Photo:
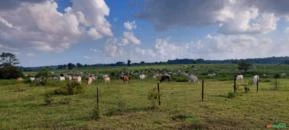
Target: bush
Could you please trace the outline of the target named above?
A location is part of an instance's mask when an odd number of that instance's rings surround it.
[[[188,79],[184,77],[174,77],[173,80],[177,82],[188,82]]]
[[[66,86],[67,87],[62,87],[58,89],[54,90],[54,94],[59,95],[72,95],[76,94],[83,93],[84,90],[80,83],[73,81],[72,82],[68,82]]]
[[[51,105],[53,101],[52,94],[48,93],[46,93],[44,97],[44,104],[47,105]]]
[[[250,88],[246,85],[244,88],[245,93],[248,93],[250,90]]]
[[[124,101],[121,99],[120,98],[117,104],[117,112],[121,112],[119,113],[125,112],[126,108],[126,106],[125,101]]]
[[[59,103],[62,104],[70,104],[71,100],[71,98],[64,98],[60,100]]]
[[[177,121],[184,121],[190,123],[200,123],[200,120],[197,118],[193,116],[184,114],[178,114],[180,115],[175,115],[172,117],[171,118],[172,120]]]
[[[100,113],[98,108],[96,107],[94,107],[91,114],[91,119],[96,120],[98,120],[100,117]]]
[[[232,98],[236,97],[236,94],[232,92],[228,92],[227,98]]]
[[[34,85],[39,86],[43,86],[47,85],[48,81],[48,78],[50,74],[49,73],[48,69],[43,69],[38,73],[37,73],[35,77],[36,77],[36,79],[33,84]]]
[[[19,77],[23,77],[23,74],[21,70],[16,67],[10,65],[6,65],[2,67],[0,67],[0,79],[15,79]]]
[[[154,88],[152,89],[148,92],[148,96],[147,97],[150,102],[150,107],[149,108],[153,109],[157,108],[158,99],[158,95],[157,90],[158,89]]]

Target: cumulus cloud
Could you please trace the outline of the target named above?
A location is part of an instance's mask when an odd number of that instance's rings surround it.
[[[13,9],[17,8],[19,6],[24,4],[39,3],[46,1],[47,0],[1,0],[0,3],[0,10]]]
[[[89,56],[84,56],[83,58],[87,60],[91,60],[93,58]]]
[[[142,12],[139,13],[138,17],[149,21],[153,23],[156,29],[160,30],[164,30],[169,28],[173,26],[191,26],[214,25],[219,25],[219,32],[226,34],[235,34],[258,33],[267,33],[276,30],[276,25],[279,19],[285,16],[289,16],[289,10],[287,7],[289,4],[288,0],[281,0],[277,2],[270,0],[244,0],[240,1],[236,0],[184,0],[180,1],[172,0],[146,0]]]
[[[111,57],[120,57],[122,55],[122,51],[120,47],[120,44],[119,44],[117,39],[108,39],[105,44],[104,48],[104,52],[106,56]]]
[[[283,43],[279,45],[275,45],[272,40],[273,39],[267,38],[262,38],[246,35],[229,35],[231,36],[220,34],[215,35],[210,35],[200,40],[196,41],[192,41],[188,43],[174,43],[167,39],[158,39],[155,43],[154,48],[136,48],[134,54],[136,56],[140,57],[140,59],[145,59],[149,61],[153,61],[173,59],[180,58],[197,58],[214,59],[212,60],[219,59],[228,59],[256,57],[265,57],[272,56],[273,53],[276,56],[288,55],[289,54],[286,50],[289,46],[288,41]]]
[[[123,36],[122,39],[123,45],[126,45],[131,43],[137,45],[138,45],[142,42],[134,35],[133,30],[137,28],[135,21],[130,22],[128,21],[123,24],[125,25],[123,25],[126,30],[127,31],[123,32]]]
[[[88,0],[82,1],[76,0],[72,0],[72,7],[67,7],[64,13],[57,12],[58,5],[55,1],[51,0],[42,1],[30,0],[26,0],[22,1],[18,0],[13,0],[10,2],[4,3],[12,6],[12,2],[15,9],[10,8],[4,10],[0,10],[0,43],[9,46],[17,48],[27,48],[39,50],[41,51],[58,52],[62,51],[68,48],[73,44],[77,42],[83,38],[89,38],[96,40],[106,36],[113,36],[110,23],[105,19],[109,14],[109,9],[104,0]]]
[[[125,29],[129,30],[133,30],[137,28],[135,21],[129,22],[131,21],[128,21],[124,23],[124,25]]]
[[[125,45],[130,44],[128,43],[136,44],[136,45],[140,44],[141,41],[135,36],[133,32],[125,32],[123,33],[123,37],[122,41],[124,44]]]

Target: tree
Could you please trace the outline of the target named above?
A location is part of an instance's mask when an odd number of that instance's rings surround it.
[[[78,63],[76,64],[77,68],[80,68],[84,66],[80,63]]]
[[[131,60],[128,60],[127,63],[128,66],[132,65],[131,64]]]
[[[278,87],[278,79],[282,76],[280,74],[276,74],[274,75],[275,83],[275,89],[279,88]]]
[[[125,65],[125,63],[120,61],[118,63],[117,61],[115,65],[117,66],[121,66]]]
[[[7,52],[3,52],[0,56],[0,79],[14,79],[20,77],[24,76],[23,75],[22,71],[18,68],[14,66],[20,63],[19,62],[15,55],[11,53]]]
[[[251,64],[246,61],[242,61],[238,63],[238,68],[240,71],[247,72],[248,70],[251,66]]]
[[[73,70],[71,69],[75,68],[75,65],[72,63],[68,63],[68,65],[67,65],[69,70]]]
[[[17,67],[9,65],[6,65],[0,68],[0,79],[15,79],[19,77],[22,77],[23,75],[22,71],[17,68]]]
[[[37,85],[43,85],[43,86],[47,84],[48,78],[50,76],[48,68],[45,68],[41,69],[39,73],[36,74],[36,77],[40,79],[37,83]]]
[[[11,53],[7,52],[3,52],[0,56],[0,66],[8,65],[13,66],[17,65],[18,63],[19,65],[19,62],[15,55]]]

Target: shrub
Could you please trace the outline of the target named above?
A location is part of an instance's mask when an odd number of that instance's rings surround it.
[[[0,67],[0,79],[15,79],[19,77],[22,77],[23,75],[22,71],[16,67],[10,65],[6,65],[2,67]]]
[[[154,88],[152,89],[148,92],[148,96],[147,97],[150,102],[150,107],[149,108],[153,109],[157,108],[158,99],[158,95],[157,90],[158,89]]]
[[[39,86],[39,85],[43,86],[47,85],[49,74],[49,73],[48,69],[42,69],[37,75],[36,73],[36,77],[37,79],[35,81],[35,85]]]
[[[52,94],[48,93],[47,92],[44,96],[44,103],[45,105],[49,105],[52,104],[53,101]]]
[[[237,95],[236,94],[232,92],[228,92],[227,98],[233,98]]]
[[[62,87],[58,89],[54,90],[54,94],[59,95],[72,95],[82,93],[84,90],[80,83],[73,81],[72,82],[68,82],[66,86],[64,87]]]
[[[62,104],[70,104],[71,100],[71,98],[64,98],[60,100],[59,103]]]
[[[120,99],[117,104],[117,112],[122,112],[120,113],[125,112],[126,108],[126,105],[124,100]]]
[[[247,93],[251,90],[250,89],[247,85],[243,87],[245,88],[244,89],[245,93]]]
[[[180,76],[181,77],[173,77],[173,80],[177,82],[188,82],[188,79],[184,77]]]
[[[193,116],[184,114],[178,114],[180,115],[175,115],[172,117],[171,118],[172,120],[177,121],[183,121],[191,123],[200,123],[200,120],[197,118]]]
[[[91,114],[91,119],[96,120],[98,120],[100,117],[100,113],[98,108],[96,107],[94,107]]]

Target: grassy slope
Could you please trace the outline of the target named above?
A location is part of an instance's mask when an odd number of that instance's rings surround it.
[[[289,123],[289,80],[283,80],[279,82],[281,86],[279,90],[271,90],[273,83],[268,82],[260,84],[260,91],[256,94],[254,86],[249,93],[230,99],[224,97],[228,92],[232,91],[232,81],[217,81],[211,80],[206,82],[206,90],[205,101],[201,103],[200,94],[201,89],[200,85],[194,86],[188,83],[179,83],[173,82],[161,84],[162,104],[160,108],[156,110],[148,110],[149,102],[147,98],[148,91],[152,88],[156,86],[156,82],[151,80],[143,81],[134,81],[128,84],[124,84],[119,81],[114,81],[108,85],[101,83],[97,83],[92,86],[85,89],[85,93],[71,96],[54,96],[53,104],[48,106],[43,105],[43,97],[44,93],[55,89],[57,87],[30,87],[24,84],[20,83],[15,84],[15,81],[0,81],[0,129],[11,129],[18,128],[22,129],[59,128],[73,128],[96,129],[168,129],[187,128],[189,129],[201,127],[206,128],[264,128],[264,125],[277,121]],[[96,86],[100,86],[101,117],[97,122],[89,118],[96,101]],[[118,108],[117,105],[120,101],[125,103],[126,108],[124,113],[118,113],[111,115],[107,114]],[[171,119],[172,117],[180,114],[192,116],[193,120],[185,121],[180,120],[176,121]],[[71,98],[70,104],[63,104],[59,103],[65,98]]]

